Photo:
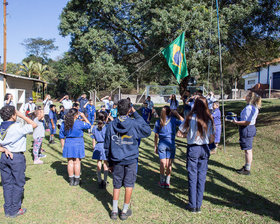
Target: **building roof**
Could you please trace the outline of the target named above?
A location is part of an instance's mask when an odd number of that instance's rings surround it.
[[[5,75],[9,77],[15,78],[28,80],[41,83],[48,84],[48,82],[45,82],[45,81],[33,78],[29,78],[29,77],[22,76],[11,74],[6,73],[2,72],[0,72],[0,75],[4,75],[3,76]]]
[[[257,72],[253,72],[255,73],[250,73],[243,76],[241,77],[244,79],[248,78],[252,78],[257,77]]]
[[[272,64],[280,63],[280,58],[277,58],[269,62],[266,62],[260,65],[256,66],[257,68]]]

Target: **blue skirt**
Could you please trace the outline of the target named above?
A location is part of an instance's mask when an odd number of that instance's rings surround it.
[[[78,137],[80,138],[66,138],[63,150],[63,157],[66,158],[84,158],[85,156],[84,141],[83,137]]]
[[[93,153],[92,159],[101,160],[107,160],[105,153],[104,144],[104,143],[97,143],[95,146]]]

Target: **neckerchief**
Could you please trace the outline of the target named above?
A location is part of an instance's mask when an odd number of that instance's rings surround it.
[[[0,139],[3,141],[5,139],[7,132],[8,128],[13,124],[16,122],[14,121],[5,121],[1,123],[0,128]]]

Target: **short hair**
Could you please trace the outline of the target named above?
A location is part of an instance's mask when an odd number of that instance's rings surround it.
[[[198,91],[197,89],[197,92],[203,94],[203,91],[199,89]]]
[[[40,106],[36,106],[36,110],[42,110],[42,107]]]
[[[75,107],[79,107],[79,104],[77,103],[73,103],[72,107],[75,108]]]
[[[121,99],[123,100],[118,101],[118,105],[117,110],[118,108],[118,112],[120,116],[127,115],[127,114],[129,111],[131,107],[130,101],[126,99]]]
[[[54,107],[56,107],[56,105],[52,104],[48,107],[51,109]]]
[[[62,105],[60,105],[59,108],[60,109],[64,108],[64,106]]]
[[[3,121],[5,121],[9,120],[12,116],[16,114],[16,111],[14,106],[5,106],[3,107],[2,107],[0,111],[0,115]]]
[[[13,94],[9,93],[6,93],[5,97],[4,98],[5,101],[8,100],[8,96]]]

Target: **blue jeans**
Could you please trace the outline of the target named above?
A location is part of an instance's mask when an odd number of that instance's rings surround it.
[[[23,153],[13,153],[13,161],[10,157],[6,157],[5,153],[2,153],[0,163],[0,167],[2,183],[3,187],[4,199],[5,200],[4,209],[6,215],[14,215],[18,212],[21,207],[23,196],[25,181],[25,177],[26,161],[25,157]]]
[[[210,151],[208,145],[191,145],[187,147],[187,159],[188,181],[189,203],[189,204],[191,208],[200,208],[202,204],[204,189],[205,187],[206,177],[208,166],[208,160],[210,155]]]

